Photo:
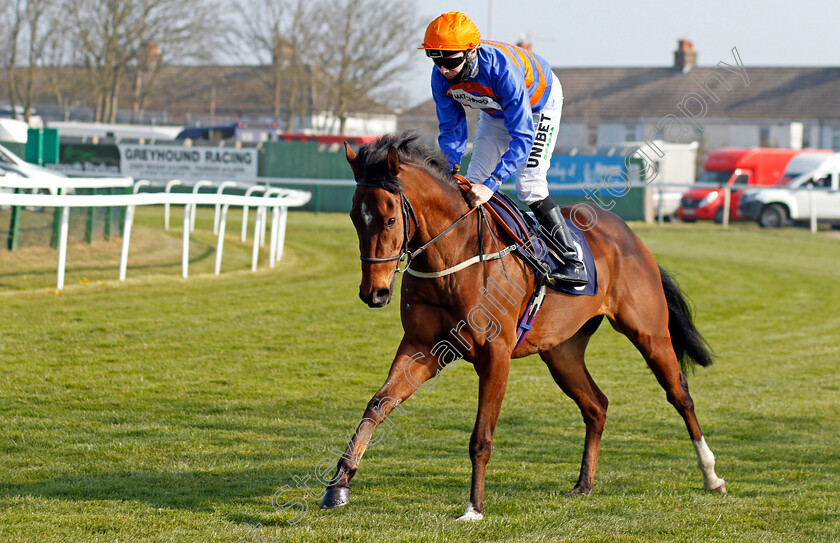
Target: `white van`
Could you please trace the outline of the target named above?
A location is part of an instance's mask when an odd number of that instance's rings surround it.
[[[30,126],[21,120],[0,117],[0,141],[22,143],[26,143]]]
[[[37,178],[66,178],[67,176],[59,172],[29,163],[20,158],[5,147],[0,144],[0,186],[3,187],[3,179]],[[0,188],[2,192],[10,192],[13,190],[5,190]],[[37,182],[33,182],[33,186],[37,186]]]
[[[752,189],[745,191],[741,198],[739,212],[747,218],[757,220],[761,227],[779,227],[789,222],[805,222],[810,220],[812,195],[818,221],[840,224],[840,153],[833,154],[822,152],[807,152],[799,155],[792,160],[783,176],[775,186]]]
[[[0,119],[16,119],[23,122],[25,112],[25,108],[17,104],[14,109],[15,114],[13,116],[11,106],[8,104],[0,104]],[[44,122],[41,116],[37,114],[36,110],[33,108],[30,112],[29,122],[27,127],[36,128],[44,128]],[[8,142],[13,140],[4,140]]]

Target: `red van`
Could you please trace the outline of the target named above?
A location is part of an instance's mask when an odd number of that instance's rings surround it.
[[[723,148],[710,153],[704,165],[704,173],[698,178],[697,183],[718,183],[722,188],[697,188],[683,194],[677,214],[681,220],[689,222],[697,220],[714,220],[722,223],[723,215],[724,194],[723,185],[731,185],[730,220],[745,220],[738,212],[738,206],[741,190],[747,186],[772,185],[781,177],[792,158],[803,150],[768,148],[736,149],[732,148]]]

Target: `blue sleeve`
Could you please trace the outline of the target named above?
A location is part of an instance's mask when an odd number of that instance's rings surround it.
[[[511,177],[527,159],[527,155],[534,141],[535,129],[529,96],[523,79],[513,67],[501,66],[493,89],[499,97],[503,112],[505,126],[511,138],[509,148],[502,156],[493,173],[498,179],[503,181]]]
[[[463,155],[466,151],[468,134],[465,112],[462,105],[458,103],[445,93],[449,85],[436,69],[432,77],[432,92],[436,107],[440,133],[438,139],[440,149],[450,162],[450,169],[455,163],[459,164]]]

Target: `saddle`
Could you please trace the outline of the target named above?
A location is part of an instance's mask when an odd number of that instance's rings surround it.
[[[545,284],[552,289],[572,294],[594,296],[597,292],[597,273],[591,251],[587,241],[579,227],[572,220],[565,219],[575,241],[576,248],[581,256],[589,276],[589,281],[586,285],[578,286],[567,285],[558,283],[552,284],[547,281],[548,276],[561,266],[560,258],[556,256],[542,237],[543,232],[533,215],[526,213],[506,195],[496,191],[485,207],[488,215],[494,221],[510,236],[517,246],[514,253],[527,263],[533,269],[538,284]],[[466,179],[456,174],[462,189],[468,189],[470,185]]]
[[[496,191],[485,206],[478,206],[483,216],[484,212],[503,229],[515,244],[514,253],[531,267],[535,275],[535,286],[525,310],[517,325],[515,345],[512,352],[521,346],[532,329],[545,299],[546,287],[572,294],[594,296],[597,292],[597,274],[590,248],[580,229],[569,219],[565,218],[573,237],[576,248],[581,256],[588,273],[589,281],[586,285],[576,287],[567,285],[549,283],[548,278],[553,270],[560,267],[559,259],[548,249],[549,245],[541,237],[542,230],[534,217],[524,213],[508,196]],[[461,190],[465,192],[471,187],[471,183],[456,172],[453,176],[459,183]]]

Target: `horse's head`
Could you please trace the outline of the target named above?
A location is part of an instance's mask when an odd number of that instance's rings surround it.
[[[359,291],[360,299],[371,307],[383,307],[389,303],[392,297],[397,268],[401,259],[405,255],[411,232],[413,214],[397,177],[400,170],[399,154],[396,148],[392,146],[388,149],[387,160],[374,164],[365,162],[345,143],[347,159],[352,169],[357,183],[350,216],[357,232],[362,263],[362,279]]]

